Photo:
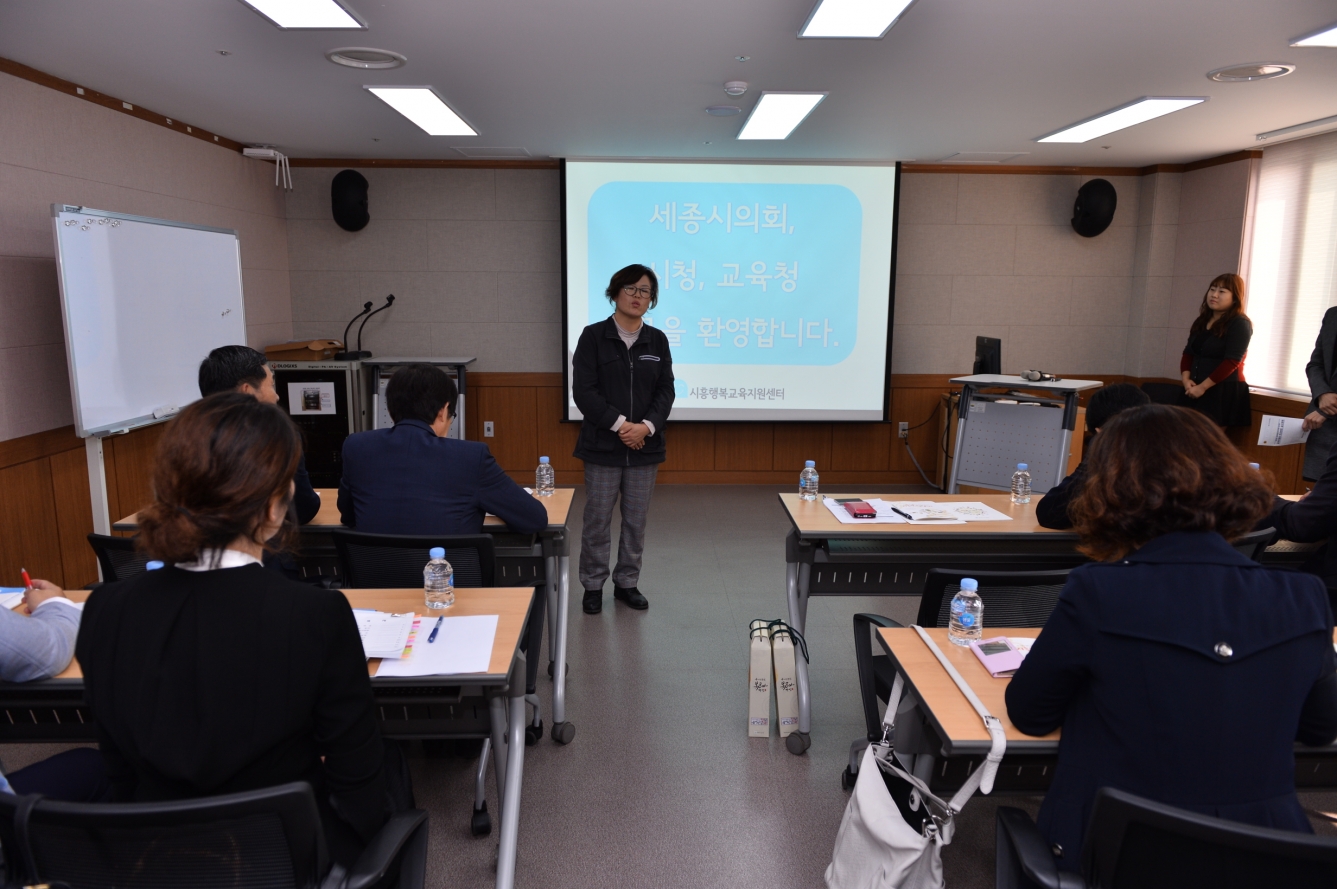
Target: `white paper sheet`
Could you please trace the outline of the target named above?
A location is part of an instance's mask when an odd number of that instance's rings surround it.
[[[12,609],[18,606],[22,601],[26,590],[19,588],[0,588],[0,607],[8,609]]]
[[[312,415],[333,415],[337,413],[335,397],[335,382],[316,382],[288,383],[290,414],[297,416]]]
[[[844,508],[843,504],[837,502],[831,498],[824,498],[823,503],[836,519],[843,524],[865,525],[882,524],[903,524],[907,521],[901,516],[889,512],[884,516],[880,509],[877,517],[866,519],[856,519]],[[873,501],[865,501],[871,505],[875,505]]]
[[[399,658],[408,641],[415,617],[414,613],[393,614],[367,610],[355,610],[355,615],[366,658]]]
[[[937,502],[934,506],[952,513],[957,517],[967,522],[1011,521],[1012,517],[993,508],[982,502],[974,501],[963,501],[961,502]]]
[[[1259,438],[1257,444],[1261,446],[1284,446],[1302,443],[1307,440],[1309,431],[1302,428],[1303,419],[1299,418],[1284,417],[1269,415],[1263,415]]]
[[[955,504],[924,501],[886,501],[894,508],[907,515],[911,524],[965,524],[965,519],[957,515],[949,508]]]
[[[445,618],[434,642],[428,643],[424,634],[430,635],[430,627],[435,624],[435,618],[429,615],[422,618],[422,627],[409,658],[382,661],[376,675],[405,677],[412,676],[449,675],[486,672],[489,666],[499,618],[495,615],[463,616]]]

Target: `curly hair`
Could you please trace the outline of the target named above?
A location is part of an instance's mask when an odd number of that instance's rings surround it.
[[[255,539],[266,520],[270,503],[278,496],[286,511],[291,499],[291,485],[301,454],[300,434],[294,424],[277,406],[259,403],[252,395],[221,392],[191,404],[172,420],[158,445],[152,474],[153,502],[139,514],[139,548],[150,556],[170,563],[194,561],[204,549],[221,550],[240,537]],[[270,541],[255,540],[270,551],[282,551],[291,539],[292,528],[290,519]]]
[[[1198,412],[1179,407],[1152,404],[1124,410],[1111,418],[1094,440],[1087,457],[1088,473],[1081,492],[1069,509],[1081,541],[1078,550],[1097,560],[1117,560],[1158,536],[1177,531],[1216,531],[1230,541],[1248,532],[1271,508],[1274,498],[1272,473],[1254,470],[1215,424]]]

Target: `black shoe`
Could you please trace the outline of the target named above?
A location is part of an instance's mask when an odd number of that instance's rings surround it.
[[[597,614],[601,612],[602,608],[602,590],[586,590],[583,599],[583,609],[586,614]]]
[[[615,586],[614,593],[614,598],[623,602],[629,607],[635,610],[646,610],[648,607],[648,601],[640,592],[636,587],[624,589]]]

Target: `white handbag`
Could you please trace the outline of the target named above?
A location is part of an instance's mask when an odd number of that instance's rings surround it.
[[[990,752],[951,799],[945,802],[930,791],[927,784],[908,772],[897,762],[891,740],[897,711],[904,691],[903,675],[897,672],[884,718],[883,740],[866,748],[855,786],[839,828],[831,863],[824,874],[827,889],[940,889],[944,886],[940,848],[952,842],[954,818],[977,789],[987,795],[992,789],[997,767],[1005,751],[1006,741],[1001,721],[991,714],[921,626],[914,628],[984,721],[992,742]]]

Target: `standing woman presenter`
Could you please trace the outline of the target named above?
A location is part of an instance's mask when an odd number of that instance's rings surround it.
[[[1198,318],[1193,323],[1181,360],[1181,377],[1185,391],[1178,404],[1200,411],[1222,427],[1251,426],[1251,416],[1248,384],[1244,381],[1243,364],[1253,332],[1252,323],[1243,311],[1245,290],[1242,278],[1235,274],[1222,274],[1213,279],[1204,297]]]
[[[636,263],[615,272],[604,294],[615,308],[612,317],[584,328],[573,355],[573,398],[584,419],[574,455],[584,461],[586,499],[579,564],[580,579],[584,590],[583,607],[586,614],[600,613],[604,586],[609,576],[611,514],[620,497],[622,519],[616,567],[612,571],[615,598],[636,610],[645,610],[649,604],[638,588],[648,507],[659,465],[666,459],[664,428],[674,401],[674,379],[667,335],[643,322],[643,315],[658,303],[658,281],[653,270]]]

